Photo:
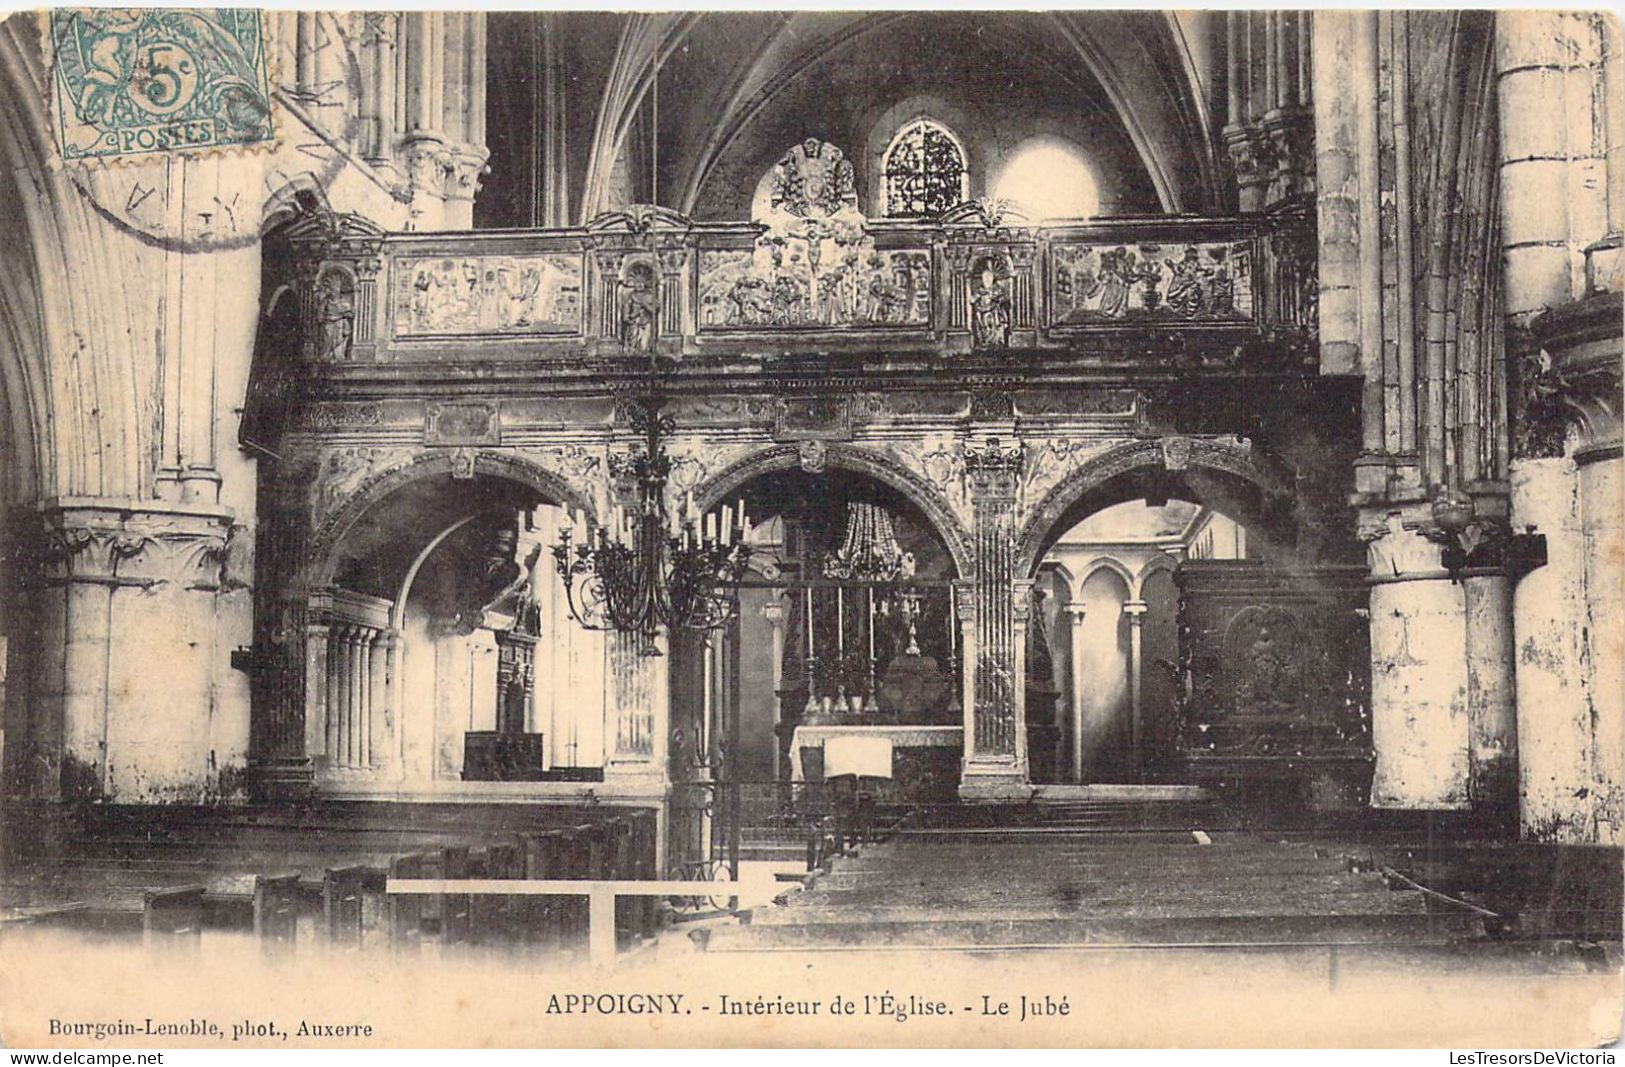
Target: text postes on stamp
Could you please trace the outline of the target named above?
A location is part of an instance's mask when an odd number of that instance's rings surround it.
[[[57,144],[64,160],[72,162],[267,143],[275,139],[262,12],[244,9],[63,9],[50,13],[50,36],[55,59],[52,80]]]

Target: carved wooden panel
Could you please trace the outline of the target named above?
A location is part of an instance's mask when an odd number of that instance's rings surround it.
[[[1276,568],[1244,561],[1187,561],[1174,575],[1180,591],[1179,658],[1185,693],[1181,701],[1180,753],[1193,765],[1228,772],[1277,774],[1328,761],[1366,761],[1371,751],[1368,703],[1370,680],[1369,633],[1364,611],[1367,600],[1364,567]]]

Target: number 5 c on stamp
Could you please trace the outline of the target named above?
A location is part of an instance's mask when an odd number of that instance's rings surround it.
[[[49,34],[54,60],[51,77],[57,145],[65,161],[92,160],[223,147],[249,146],[275,141],[262,13],[241,9],[59,9],[49,14]]]

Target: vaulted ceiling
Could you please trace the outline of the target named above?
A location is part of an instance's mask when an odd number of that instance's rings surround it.
[[[1215,85],[1208,75],[1218,22],[1159,12],[812,12],[553,15],[557,50],[567,68],[569,221],[581,222],[609,205],[617,162],[630,173],[634,195],[700,217],[743,216],[756,181],[790,146],[812,136],[834,143],[862,167],[879,123],[908,101],[928,101],[970,125],[971,154],[995,160],[1025,134],[1060,136],[1076,144],[1096,165],[1106,210],[1116,213],[1216,211],[1224,204],[1211,107]],[[495,100],[528,97],[529,70],[494,67],[491,90]],[[492,184],[507,180],[494,165]]]

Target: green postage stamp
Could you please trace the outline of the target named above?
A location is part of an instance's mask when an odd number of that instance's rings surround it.
[[[57,142],[64,161],[92,160],[221,147],[256,145],[274,140],[263,13],[245,9],[59,9],[49,13],[49,34],[55,60],[51,76]]]

